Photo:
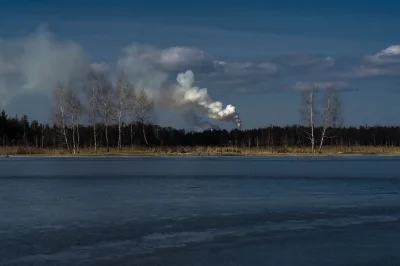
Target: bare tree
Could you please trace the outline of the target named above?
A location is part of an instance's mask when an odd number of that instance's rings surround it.
[[[69,152],[71,152],[71,150],[68,142],[67,125],[67,118],[68,120],[66,106],[67,106],[66,95],[66,91],[64,87],[59,83],[53,92],[53,99],[55,103],[56,107],[56,110],[54,116],[54,122],[63,138],[66,146]]]
[[[316,104],[315,100],[316,88],[313,84],[309,89],[304,90],[302,93],[302,104],[301,115],[303,120],[305,120],[309,128],[305,133],[308,140],[310,140],[311,144],[312,152],[313,154],[315,151],[315,127],[317,112],[315,104]]]
[[[117,86],[115,90],[116,98],[115,96],[116,102],[114,110],[115,112],[115,117],[117,121],[118,125],[118,150],[122,152],[122,126],[125,116],[126,118],[127,113],[126,113],[129,107],[131,99],[130,93],[131,95],[132,91],[129,88],[129,87],[125,80],[124,73],[121,73],[118,80]]]
[[[66,102],[67,108],[66,108],[70,117],[71,122],[72,134],[73,149],[73,153],[79,153],[80,138],[79,129],[79,124],[81,117],[83,113],[83,106],[75,91],[71,89],[69,89],[66,93]]]
[[[324,110],[322,114],[322,131],[319,148],[319,152],[321,152],[323,144],[324,139],[334,137],[329,135],[331,133],[332,129],[336,127],[341,125],[343,121],[342,112],[342,103],[338,96],[337,90],[333,87],[329,87],[325,92],[323,100],[325,104]]]
[[[128,95],[128,102],[127,115],[128,121],[130,128],[130,139],[131,147],[133,147],[133,139],[134,133],[133,126],[136,120],[136,105],[137,101],[136,92],[134,88],[132,87],[130,87],[130,91]]]
[[[115,105],[114,101],[114,97],[113,89],[112,85],[104,82],[100,88],[99,87],[98,96],[99,110],[105,129],[105,133],[107,152],[109,152],[109,147],[108,128],[112,120]]]
[[[153,100],[149,99],[149,98],[144,89],[142,89],[137,97],[137,99],[135,107],[135,115],[136,119],[142,126],[142,131],[144,139],[146,145],[149,145],[148,142],[146,135],[146,124],[150,125],[155,122],[154,121],[154,104]]]
[[[92,72],[89,74],[90,82],[89,84],[86,88],[85,92],[86,94],[86,98],[88,102],[88,113],[89,123],[91,123],[93,128],[93,132],[94,148],[95,152],[97,152],[97,128],[96,128],[99,118],[98,119],[99,113],[99,97],[98,95],[104,83],[104,77],[101,75]]]

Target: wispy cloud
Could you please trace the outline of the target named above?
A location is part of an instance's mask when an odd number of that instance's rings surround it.
[[[371,66],[361,65],[362,66],[350,67],[342,71],[336,75],[341,78],[358,79],[372,78],[393,77],[399,76],[400,78],[400,73],[397,69],[391,68],[387,68]]]
[[[98,72],[107,72],[110,68],[109,64],[108,64],[104,62],[95,62],[90,65],[90,66],[93,71]]]
[[[300,54],[296,55],[290,55],[280,56],[275,59],[274,62],[276,62],[280,65],[287,67],[295,68],[302,67],[330,67],[335,65],[335,60],[333,57],[327,56],[305,55]]]
[[[298,81],[293,87],[294,89],[302,91],[303,90],[307,90],[313,87],[315,87],[317,89],[325,90],[330,88],[341,89],[345,89],[349,88],[350,85],[346,82],[342,81],[326,81],[312,82],[308,82]]]
[[[400,45],[393,45],[384,49],[373,55],[369,55],[365,56],[365,60],[368,62],[375,64],[385,64],[400,63]]]
[[[227,88],[234,92],[239,87],[247,87],[251,86],[256,82],[265,81],[279,72],[279,66],[270,62],[232,61],[220,60],[211,56],[204,51],[193,47],[179,47],[177,46],[161,49],[154,46],[133,43],[123,49],[123,55],[118,63],[119,67],[132,76],[136,77],[133,82],[143,81],[147,73],[153,73],[153,75],[148,75],[149,80],[136,85],[140,87],[154,87],[168,86],[168,83],[175,83],[176,73],[191,69],[196,75],[196,79],[202,84],[207,84],[211,89],[220,88]]]

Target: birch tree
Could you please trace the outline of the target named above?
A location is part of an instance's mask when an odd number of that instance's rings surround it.
[[[61,135],[69,152],[71,153],[71,150],[68,141],[67,120],[68,119],[67,114],[67,110],[66,91],[64,87],[59,83],[53,92],[53,99],[56,106],[56,110],[54,116],[54,122],[60,132]]]
[[[113,89],[112,85],[104,82],[100,88],[99,87],[98,96],[99,112],[103,123],[104,125],[106,142],[107,152],[109,152],[109,144],[108,129],[111,122],[112,122],[114,109],[115,106],[113,96],[114,96]]]
[[[153,100],[149,99],[149,98],[144,89],[142,89],[139,93],[134,110],[136,120],[141,124],[142,128],[143,137],[146,145],[149,145],[146,135],[146,124],[152,124],[154,121],[154,104]]]
[[[342,116],[342,103],[338,96],[337,90],[334,87],[330,87],[325,91],[323,101],[324,105],[324,110],[321,117],[322,123],[322,130],[319,148],[319,152],[323,151],[322,150],[323,143],[326,138],[333,138],[330,134],[334,127],[341,126],[343,117]]]
[[[116,100],[115,108],[114,108],[116,120],[117,120],[118,128],[118,150],[122,152],[122,128],[123,122],[126,117],[127,113],[130,103],[131,99],[130,94],[131,92],[127,83],[124,77],[124,73],[121,73],[118,80],[117,86],[115,90]],[[132,126],[131,129],[132,131]]]
[[[132,86],[130,89],[128,100],[127,117],[130,128],[130,139],[131,147],[133,147],[133,141],[134,133],[133,127],[136,121],[136,108],[137,98],[135,89]]]
[[[72,133],[73,154],[79,153],[80,137],[79,128],[79,124],[81,117],[83,113],[83,106],[80,99],[79,98],[76,93],[76,92],[71,89],[69,89],[66,93],[66,102],[67,110],[70,118]]]
[[[93,72],[88,75],[90,76],[89,77],[90,81],[85,91],[86,97],[88,104],[88,118],[89,122],[92,126],[93,130],[93,134],[94,148],[95,152],[97,152],[97,125],[99,118],[99,92],[101,89],[104,83],[104,78],[102,75],[96,74]]]
[[[316,93],[316,88],[313,84],[309,89],[304,90],[302,93],[302,106],[301,113],[302,119],[306,122],[308,126],[308,130],[305,131],[306,137],[311,143],[312,154],[313,153],[315,152],[315,126],[317,114],[315,97]]]

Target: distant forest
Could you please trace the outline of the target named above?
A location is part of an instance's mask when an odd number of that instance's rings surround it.
[[[282,127],[274,126],[248,130],[241,130],[235,129],[231,131],[223,130],[207,130],[200,132],[194,132],[148,124],[143,124],[136,121],[129,124],[122,123],[121,130],[121,147],[150,146],[223,146],[256,147],[303,146],[310,146],[310,141],[305,133],[309,127],[294,125]],[[76,125],[74,129],[69,126],[65,126],[68,146],[59,125],[41,124],[36,120],[30,121],[26,115],[20,117],[10,116],[3,110],[0,115],[0,146],[28,146],[42,148],[63,148],[67,146],[72,149],[74,142],[78,148],[95,148],[93,125]],[[330,136],[324,142],[324,146],[334,145],[349,146],[359,145],[364,146],[400,146],[400,126],[361,126],[359,127],[343,127],[332,129]],[[109,142],[109,148],[118,147],[119,131],[117,122],[107,126],[107,131]],[[106,147],[106,126],[98,123],[96,127],[97,131],[96,147]],[[320,137],[322,128],[318,126],[315,130],[315,135]],[[76,137],[73,139],[74,133]]]

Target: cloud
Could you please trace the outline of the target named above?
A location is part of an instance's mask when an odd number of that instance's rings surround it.
[[[105,72],[106,72],[111,69],[110,68],[109,64],[108,64],[104,62],[95,62],[91,64],[90,67],[93,71],[102,73]]]
[[[162,98],[174,97],[169,88],[176,84],[176,74],[190,69],[196,74],[196,82],[203,87],[207,87],[210,94],[216,94],[232,93],[243,94],[298,89],[302,90],[313,84],[321,88],[333,86],[346,91],[351,87],[350,82],[358,82],[358,79],[395,77],[400,76],[399,65],[394,64],[400,61],[400,45],[391,46],[373,55],[368,55],[364,57],[352,58],[333,57],[326,55],[300,54],[280,55],[272,57],[238,60],[234,58],[219,58],[199,48],[181,46],[161,47],[133,42],[122,49],[119,57],[114,61],[109,62],[91,61],[89,56],[78,43],[68,40],[58,39],[44,27],[39,27],[36,31],[28,36],[0,41],[0,100],[4,105],[20,95],[39,92],[49,94],[58,81],[68,84],[72,84],[86,76],[87,71],[92,70],[111,73],[114,81],[119,71],[123,70],[130,82],[138,89],[144,88],[154,97]],[[189,120],[198,122],[195,117],[191,116]],[[174,108],[169,106],[162,107]]]
[[[400,76],[400,71],[397,70],[392,68],[386,68],[370,66],[360,65],[362,66],[352,67],[348,68],[348,69],[338,73],[337,76],[341,78],[359,79],[368,78],[392,77]]]
[[[122,49],[122,53],[119,57],[117,63],[117,71],[124,71],[125,76],[127,77],[132,85],[139,89],[146,89],[155,96],[155,91],[157,91],[164,86],[168,78],[168,72],[159,65],[159,62],[154,62],[154,56],[159,52],[155,47],[148,45],[144,45],[136,43],[132,43]]]
[[[369,55],[365,56],[365,60],[368,62],[375,64],[387,64],[400,63],[400,45],[392,45],[383,50],[382,50],[377,53],[373,55]]]
[[[328,56],[306,55],[302,55],[298,54],[300,55],[293,55],[279,56],[273,60],[278,64],[289,68],[310,67],[308,68],[317,67],[330,67],[335,65],[335,59],[332,57]]]
[[[400,45],[392,45],[372,55],[367,55],[363,57],[363,62],[359,65],[347,66],[340,69],[336,73],[336,77],[344,79],[370,79],[391,78],[395,78],[400,77]]]
[[[12,99],[21,94],[38,93],[48,93],[60,82],[65,85],[69,85],[84,77],[90,66],[90,60],[88,56],[80,45],[72,41],[58,40],[49,32],[45,26],[40,26],[34,33],[24,37],[5,40],[0,41],[0,84],[1,106],[6,106]]]
[[[268,62],[254,62],[224,61],[214,58],[201,49],[190,47],[178,47],[178,46],[162,49],[146,44],[133,43],[129,46],[125,47],[117,63],[119,69],[124,71],[130,79],[131,83],[140,88],[149,88],[149,91],[164,88],[164,92],[163,97],[168,97],[168,85],[176,83],[175,78],[177,73],[191,69],[196,75],[196,79],[202,84],[206,84],[211,90],[216,89],[230,89],[234,93],[238,87],[247,87],[259,82],[265,80],[279,72],[279,67],[275,64]]]
[[[165,71],[170,71],[177,72],[190,68],[197,72],[202,71],[211,71],[213,67],[212,58],[203,51],[199,49],[192,47],[180,47],[178,46],[161,49],[154,46],[149,45],[145,45],[137,43],[132,43],[131,47],[127,49],[136,49],[137,59],[148,64],[150,64],[157,68],[162,69]]]
[[[258,74],[273,74],[277,72],[277,66],[271,63],[265,62],[260,63],[248,62],[223,61],[215,59],[202,50],[192,47],[178,47],[178,46],[162,49],[158,49],[154,47],[147,46],[147,49],[140,56],[141,60],[145,60],[150,63],[165,71],[181,71],[189,68],[196,72],[196,74],[210,74],[210,76],[242,76]]]
[[[198,65],[206,61],[208,57],[204,51],[191,47],[177,47],[177,46],[161,50],[149,55],[154,61],[160,64],[167,69],[174,69],[177,67],[189,67],[194,65]]]
[[[270,75],[274,74],[278,72],[278,67],[274,64],[267,62],[262,63],[242,62],[232,62],[220,61],[216,60],[212,63],[214,63],[215,69],[215,75],[221,75],[238,76],[253,75],[257,74],[266,75]]]
[[[338,68],[334,74],[337,78],[348,79],[372,79],[389,78],[400,77],[400,45],[394,45],[386,48],[372,55],[367,55],[360,59],[362,60],[352,61],[353,64],[343,65],[339,69]]]
[[[313,85],[316,89],[320,89],[325,90],[329,88],[343,89],[347,89],[349,86],[350,85],[346,82],[342,81],[333,81],[313,82],[306,82],[298,81],[293,87],[294,89],[299,90],[307,90],[313,87]]]

